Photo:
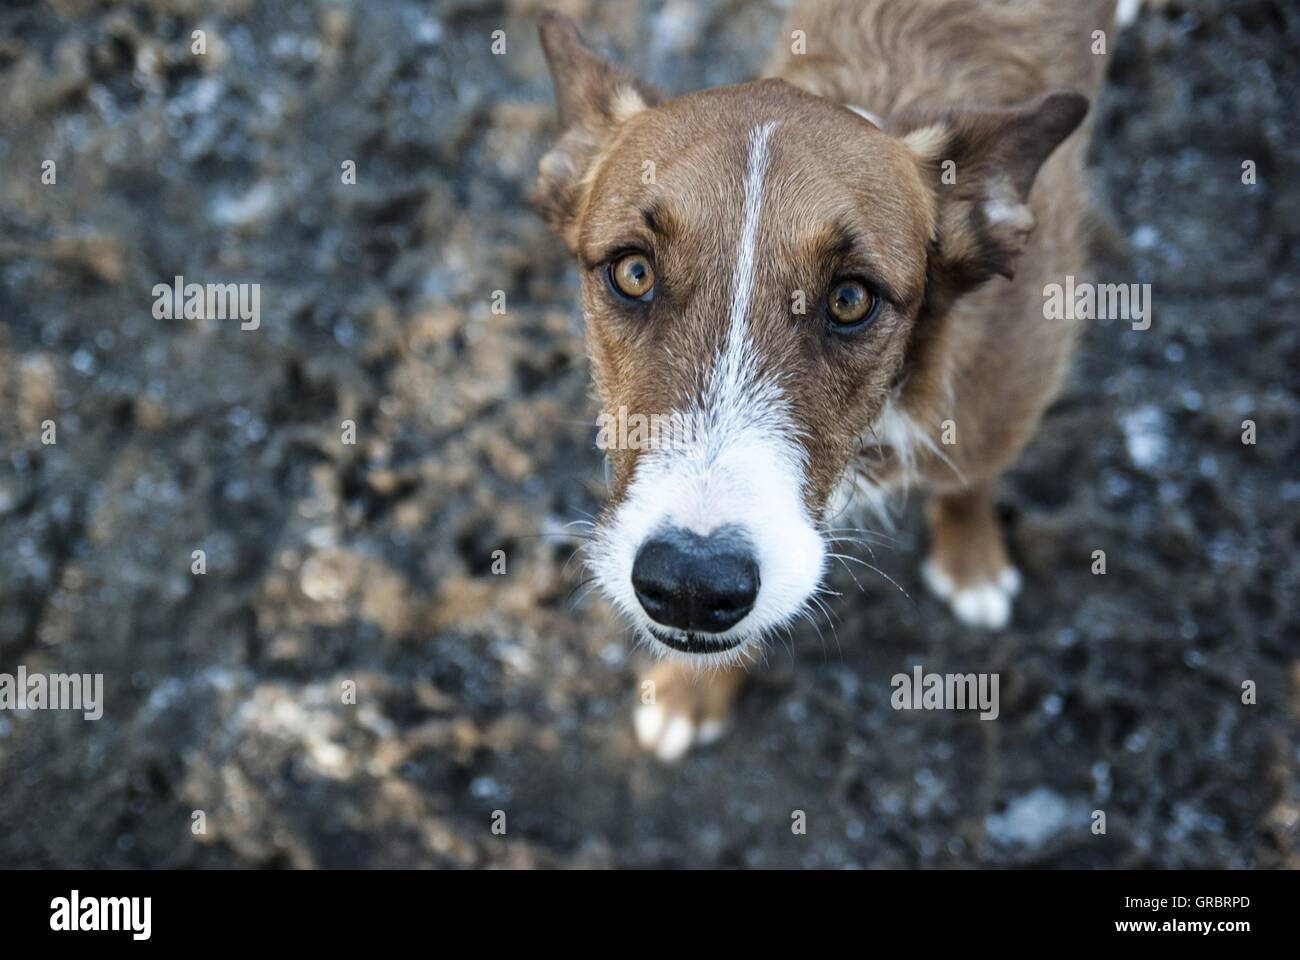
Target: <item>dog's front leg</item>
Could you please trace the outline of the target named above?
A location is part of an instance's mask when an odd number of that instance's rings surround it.
[[[693,746],[707,745],[719,739],[729,727],[734,704],[748,673],[744,666],[694,668],[663,660],[643,670],[638,680],[638,702],[634,716],[636,736],[641,746],[666,762],[678,760]]]
[[[928,585],[935,594],[949,603],[960,620],[969,625],[1001,630],[1009,621],[1012,601],[1020,586],[1020,574],[1010,563],[995,509],[992,483],[952,494],[936,495],[930,502],[928,512],[931,537],[931,553],[922,570]]]

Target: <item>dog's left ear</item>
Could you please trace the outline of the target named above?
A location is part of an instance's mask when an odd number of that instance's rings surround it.
[[[562,135],[554,147],[540,160],[538,176],[531,199],[548,224],[572,251],[576,251],[576,228],[588,185],[585,177],[601,150],[615,132],[630,117],[661,99],[657,90],[589,50],[571,19],[549,10],[540,16],[539,33],[554,85]]]
[[[931,295],[944,300],[973,288],[996,274],[1009,278],[1035,224],[1027,199],[1039,169],[1056,147],[1080,124],[1088,109],[1088,98],[1075,92],[1051,92],[1017,107],[958,112],[937,118],[901,118],[890,126],[917,157],[935,198],[935,227],[931,252]]]

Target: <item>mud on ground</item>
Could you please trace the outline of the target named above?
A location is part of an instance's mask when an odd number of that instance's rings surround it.
[[[532,2],[257,3],[252,0],[7,3],[0,17],[0,670],[103,672],[107,710],[95,723],[64,713],[0,714],[0,866],[994,866],[1295,867],[1298,863],[1300,434],[1298,301],[1300,14],[1289,2],[1169,2],[1115,42],[1090,171],[1115,229],[1099,255],[1102,278],[1154,284],[1152,329],[1098,322],[1088,333],[1070,385],[1001,492],[1013,550],[1027,583],[1013,628],[991,637],[960,629],[920,585],[916,502],[900,517],[897,548],[877,551],[877,564],[903,587],[836,575],[838,621],[774,650],[741,705],[737,734],[670,770],[639,754],[631,733],[635,657],[626,632],[598,599],[569,603],[579,577],[562,524],[598,509],[603,489],[571,266],[524,201],[530,177],[555,128]],[[783,11],[767,2],[563,3],[591,38],[671,92],[750,78],[777,35]],[[1001,719],[890,710],[888,677],[917,663],[933,671],[1000,671]],[[259,330],[222,320],[154,320],[152,288],[175,277],[262,284]],[[189,54],[191,30],[206,30],[207,54]],[[507,55],[487,52],[496,28],[507,31]],[[507,836],[489,832],[493,810],[507,811]],[[1107,575],[1091,575],[1092,550],[1107,551]],[[1089,832],[1093,809],[1108,813],[1105,837]],[[57,161],[57,184],[39,183],[43,160]],[[492,290],[507,291],[506,315],[490,313]],[[793,810],[806,811],[808,835],[791,834]],[[341,421],[356,421],[356,445],[340,443]],[[1242,185],[1241,161],[1256,162],[1258,183]],[[507,575],[489,572],[496,549],[507,551]],[[40,443],[43,421],[57,422],[57,444]],[[339,182],[345,160],[357,161],[357,184]],[[1242,681],[1257,683],[1257,704],[1241,704]],[[205,550],[207,574],[191,574],[193,550]],[[351,680],[358,703],[340,705],[340,684]],[[1258,443],[1241,444],[1245,419],[1257,423]]]

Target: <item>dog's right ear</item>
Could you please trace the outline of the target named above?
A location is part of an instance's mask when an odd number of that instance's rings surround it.
[[[557,143],[540,161],[538,178],[532,193],[532,201],[554,232],[563,240],[571,251],[577,251],[576,228],[595,161],[616,130],[630,117],[660,100],[658,91],[594,53],[585,45],[574,23],[567,17],[549,10],[540,16],[539,33],[553,82],[562,134]]]
[[[931,310],[942,311],[953,298],[998,274],[1009,279],[1036,223],[1029,202],[1030,191],[1043,163],[1081,123],[1089,107],[1087,98],[1075,92],[1053,91],[1021,104],[1006,107],[950,111],[937,117],[903,115],[894,121],[894,130],[917,158],[934,194],[936,205],[935,233],[931,244],[927,298]]]

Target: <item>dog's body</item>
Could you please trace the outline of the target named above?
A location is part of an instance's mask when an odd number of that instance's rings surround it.
[[[583,265],[584,306],[595,378],[604,409],[675,415],[687,438],[660,450],[610,450],[614,494],[596,536],[593,565],[603,590],[667,660],[653,669],[654,702],[638,709],[641,742],[669,760],[723,730],[746,652],[815,603],[846,500],[877,501],[910,485],[930,489],[931,552],[925,579],[969,624],[1005,626],[1019,578],[1009,561],[993,508],[994,482],[1027,443],[1060,383],[1078,333],[1074,322],[1043,319],[1043,285],[1084,271],[1086,202],[1080,174],[1087,130],[1076,131],[1101,80],[1104,58],[1093,54],[1094,30],[1112,30],[1114,1],[808,0],[794,9],[779,53],[760,82],[668,99],[589,52],[568,20],[548,15],[541,32],[556,84],[564,136],[542,162],[535,202]],[[699,661],[719,669],[697,679]]]
[[[1047,157],[1027,201],[1037,228],[1014,264],[1014,278],[990,282],[957,299],[946,313],[915,331],[906,374],[874,432],[880,443],[863,448],[855,492],[872,500],[915,484],[937,494],[930,507],[932,550],[926,580],[967,623],[994,628],[1005,625],[1019,578],[1009,563],[993,516],[992,485],[1030,439],[1044,410],[1057,391],[1079,332],[1079,322],[1046,323],[1043,319],[1043,285],[1084,272],[1086,198],[1081,174],[1089,127],[1086,122]],[[816,58],[780,52],[767,72],[827,99],[859,105],[882,117],[941,111],[965,105],[1009,108],[1052,90],[1075,90],[1094,96],[1102,81],[1105,58],[1091,52],[1092,31],[1112,27],[1113,2],[893,0],[826,2],[801,3],[791,16],[820,53]],[[943,443],[939,434],[947,421],[956,442]]]

